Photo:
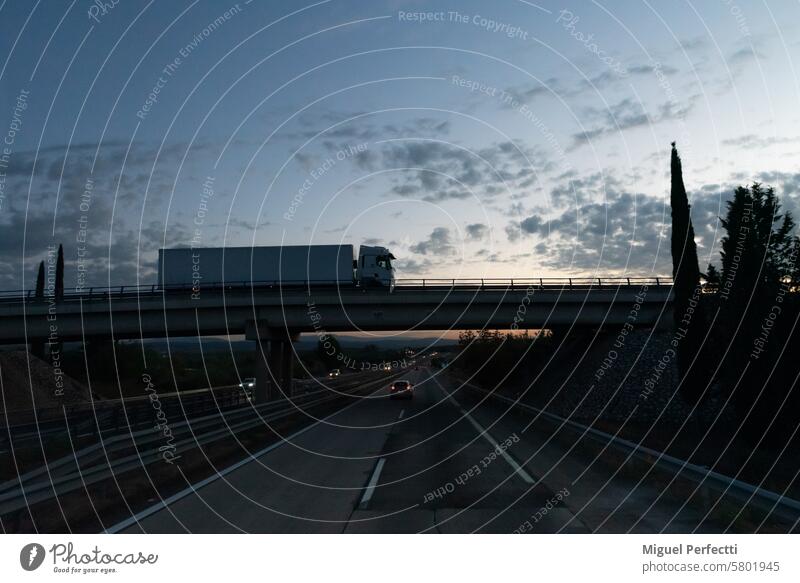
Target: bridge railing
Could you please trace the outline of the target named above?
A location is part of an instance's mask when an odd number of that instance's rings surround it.
[[[659,287],[672,285],[672,277],[653,276],[649,277],[568,277],[554,278],[550,277],[492,278],[397,278],[395,287],[401,289],[440,289],[444,288],[463,289],[525,289],[531,287],[543,289],[589,289],[644,285]],[[284,289],[316,289],[329,288],[350,289],[360,287],[353,283],[345,283],[334,280],[268,280],[264,281],[246,281],[203,283],[198,287],[188,284],[162,286],[157,284],[102,287],[67,288],[57,301],[84,300],[102,300],[153,295],[179,295],[200,292]],[[0,290],[0,302],[51,302],[54,298],[52,293],[37,298],[34,290]]]
[[[672,286],[672,277],[653,276],[655,277],[611,277],[605,278],[571,277],[551,278],[547,277],[535,278],[428,278],[409,279],[405,278],[396,280],[396,288],[473,288],[524,289],[528,288],[541,289],[579,289],[614,288],[624,286],[632,287],[643,286],[653,287]]]
[[[111,299],[125,297],[137,297],[149,295],[159,295],[182,294],[211,291],[230,291],[254,289],[275,289],[292,288],[290,289],[336,287],[349,288],[355,285],[349,282],[344,283],[333,280],[266,280],[264,281],[233,281],[208,283],[204,282],[198,286],[191,284],[178,284],[162,285],[156,284],[134,285],[125,285],[105,287],[96,287],[64,288],[63,297],[57,299],[63,301],[81,299],[88,300]],[[34,301],[48,302],[54,300],[54,295],[50,293],[37,297],[34,290],[0,290],[0,302],[7,301]]]

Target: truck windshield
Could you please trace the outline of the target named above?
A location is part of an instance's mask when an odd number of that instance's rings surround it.
[[[392,270],[391,259],[392,255],[380,255],[376,257],[376,264],[380,267],[388,270]]]

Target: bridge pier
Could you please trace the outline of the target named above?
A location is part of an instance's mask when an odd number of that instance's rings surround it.
[[[291,397],[293,388],[293,361],[294,351],[291,343],[299,339],[299,333],[290,332],[284,329],[270,327],[264,322],[248,322],[246,330],[246,339],[256,341],[256,374],[255,401],[261,403],[284,397]]]

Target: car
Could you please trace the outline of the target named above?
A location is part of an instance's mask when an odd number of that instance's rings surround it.
[[[248,401],[252,400],[253,396],[253,391],[255,387],[256,383],[256,379],[251,377],[242,380],[239,384],[239,388],[245,392],[246,397]]]
[[[332,369],[328,374],[328,375],[330,378],[339,377],[341,373],[339,369]]]
[[[407,380],[396,380],[390,387],[390,398],[406,398],[410,399],[413,398],[413,393],[414,389],[412,383]]]

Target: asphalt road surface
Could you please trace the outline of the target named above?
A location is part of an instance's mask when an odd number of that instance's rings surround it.
[[[246,461],[118,525],[111,531],[158,533],[188,532],[333,533],[446,533],[479,532],[498,533],[611,532],[688,532],[701,523],[704,512],[668,494],[657,480],[643,481],[599,460],[597,454],[584,452],[562,436],[557,440],[551,426],[531,424],[531,419],[493,401],[482,402],[436,370],[424,368],[408,372],[407,378],[416,384],[413,400],[389,399],[388,386],[312,425],[253,460]],[[700,530],[715,531],[719,526],[707,521]]]

